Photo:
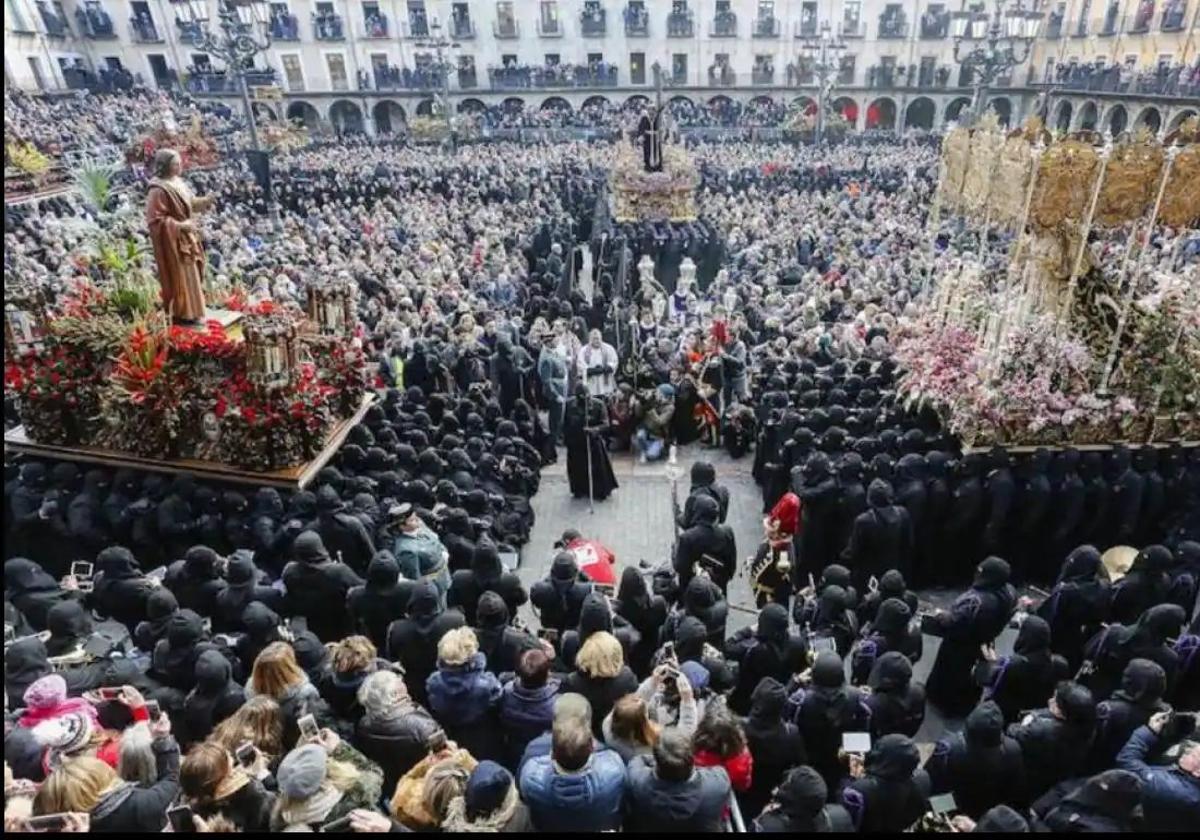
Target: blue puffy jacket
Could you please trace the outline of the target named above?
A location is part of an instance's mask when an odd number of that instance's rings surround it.
[[[1116,762],[1118,767],[1136,773],[1142,781],[1142,805],[1144,816],[1143,828],[1147,831],[1173,831],[1190,830],[1200,812],[1200,780],[1183,771],[1177,764],[1166,766],[1152,766],[1146,763],[1147,756],[1159,749],[1159,737],[1145,725],[1137,729],[1117,755]]]
[[[592,754],[584,768],[578,773],[563,773],[555,767],[552,756],[540,756],[526,763],[520,773],[520,794],[530,810],[534,824],[539,831],[581,831],[594,832],[619,830],[622,820],[622,810],[626,781],[626,765],[615,751],[605,750]]]
[[[428,708],[443,726],[448,736],[478,759],[503,760],[503,741],[496,717],[496,709],[503,689],[495,675],[487,671],[485,654],[477,652],[468,662],[456,667],[439,662],[438,669],[429,676],[426,682]]]

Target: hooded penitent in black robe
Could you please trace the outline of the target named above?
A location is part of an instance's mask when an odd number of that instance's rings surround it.
[[[943,639],[927,683],[928,697],[947,715],[963,717],[975,704],[980,692],[972,678],[972,671],[980,657],[980,645],[992,642],[1005,627],[1015,607],[1016,594],[1009,582],[1009,565],[999,558],[989,557],[980,564],[972,587],[957,598],[948,613],[938,613],[936,624]]]
[[[580,385],[576,390],[574,398],[567,405],[564,426],[564,432],[567,455],[567,474],[572,495],[577,498],[587,497],[589,493],[589,470],[590,466],[591,495],[596,501],[604,500],[619,486],[608,455],[603,436],[609,426],[606,407],[601,400],[589,397],[587,389]]]

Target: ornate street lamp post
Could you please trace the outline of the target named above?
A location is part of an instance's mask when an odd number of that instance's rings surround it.
[[[253,69],[255,56],[267,51],[272,44],[269,29],[270,13],[268,0],[217,0],[218,31],[214,32],[209,26],[206,0],[189,0],[177,6],[180,18],[184,23],[193,24],[196,34],[192,43],[197,49],[216,57],[226,64],[227,72],[237,77],[253,151],[263,153],[258,134],[255,116],[249,96],[248,72]],[[267,208],[273,229],[277,233],[283,230],[268,174]]]
[[[451,150],[455,148],[454,126],[450,100],[450,72],[452,68],[447,52],[452,49],[456,50],[460,48],[460,44],[443,35],[440,21],[434,18],[429,27],[430,37],[417,43],[416,46],[421,49],[431,49],[435,51],[436,57],[434,65],[441,74],[442,88],[443,109]]]
[[[1025,62],[1029,57],[1042,17],[1040,12],[1023,9],[1022,0],[995,0],[991,15],[985,12],[958,11],[951,15],[950,29],[954,40],[954,58],[957,63],[969,66],[974,92],[972,112],[974,121],[981,116],[985,107],[987,90],[999,77]],[[967,39],[979,43],[966,44]]]
[[[841,58],[847,47],[840,34],[835,35],[828,21],[823,21],[817,34],[805,37],[801,46],[813,60],[812,69],[818,81],[817,123],[815,137],[816,144],[822,144],[826,118],[826,109],[836,85],[837,75],[840,70]]]

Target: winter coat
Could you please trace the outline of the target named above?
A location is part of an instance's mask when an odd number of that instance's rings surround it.
[[[503,742],[495,711],[503,690],[496,676],[487,670],[485,656],[478,652],[462,665],[450,665],[439,662],[438,669],[427,678],[426,688],[430,711],[443,724],[450,739],[469,751],[477,760],[488,759],[499,760],[503,758]]]
[[[738,665],[737,684],[729,700],[729,706],[733,711],[743,714],[749,711],[752,695],[763,679],[770,677],[780,683],[787,683],[793,675],[807,668],[807,644],[803,636],[789,631],[786,607],[779,604],[768,604],[759,615],[756,628],[745,627],[726,642],[724,653],[726,659]]]
[[[782,720],[782,716],[787,698],[785,686],[771,677],[764,677],[753,693],[749,717],[745,721],[743,726],[749,751],[753,759],[753,775],[750,789],[739,797],[743,818],[748,821],[757,816],[770,799],[776,787],[792,767],[807,763],[807,756],[803,740],[796,724]]]
[[[182,736],[189,744],[205,740],[216,725],[234,713],[246,700],[243,687],[233,680],[233,670],[228,660],[217,650],[207,650],[197,660],[195,670],[196,686],[184,701]]]
[[[326,560],[321,562],[290,562],[283,570],[282,579],[286,588],[286,612],[294,616],[305,616],[309,629],[324,642],[337,641],[353,632],[352,621],[344,606],[348,592],[355,587],[363,585],[362,579],[346,564]]]
[[[376,649],[382,651],[386,649],[388,627],[395,618],[405,615],[414,587],[410,581],[399,580],[399,565],[389,552],[378,552],[367,567],[365,584],[351,588],[347,594],[346,605],[357,631],[370,638]]]
[[[626,768],[618,754],[610,750],[594,752],[579,772],[568,773],[559,769],[549,755],[533,758],[524,765],[520,773],[520,793],[530,810],[534,825],[539,832],[564,831],[614,831],[621,828],[626,785]]]
[[[720,769],[713,767],[697,767],[685,782],[662,781],[656,774],[653,757],[637,756],[629,763],[626,799],[627,816],[624,827],[626,831],[641,832],[689,832],[704,833],[721,831],[722,818],[731,788],[729,777]]]
[[[536,688],[525,688],[518,678],[505,684],[499,703],[499,720],[505,743],[505,766],[515,773],[519,761],[530,741],[542,733],[550,731],[553,721],[554,704],[560,692],[560,680],[551,677],[544,686]]]
[[[888,735],[874,743],[865,760],[865,776],[852,782],[842,791],[842,804],[850,814],[858,831],[863,833],[902,832],[918,820],[927,809],[930,784],[928,775],[918,768],[919,754],[916,745],[907,737],[900,735]]]
[[[437,661],[437,644],[445,633],[465,625],[464,615],[458,610],[442,610],[437,590],[432,582],[422,582],[415,586],[409,601],[407,616],[396,620],[388,628],[387,659],[401,664],[405,673],[405,682],[410,695],[416,702],[424,704],[426,700],[426,681],[435,669]]]
[[[347,743],[343,742],[328,756],[331,760],[351,765],[358,772],[333,807],[323,813],[304,812],[300,809],[294,812],[283,807],[283,800],[277,800],[270,822],[270,831],[304,830],[298,827],[307,826],[313,830],[322,825],[342,819],[357,809],[375,810],[378,806],[382,791],[382,772],[380,768]]]
[[[179,746],[170,736],[155,739],[152,746],[156,761],[156,781],[147,787],[129,781],[102,795],[90,813],[90,831],[100,833],[159,833],[166,824],[165,812],[179,793]]]
[[[907,658],[893,650],[877,660],[868,680],[871,692],[866,698],[866,704],[871,713],[870,730],[873,739],[877,740],[887,734],[898,733],[914,738],[923,723],[925,712],[925,691],[922,685],[912,683],[912,667]]]
[[[269,829],[271,815],[277,796],[266,789],[259,780],[243,776],[242,783],[234,791],[216,799],[186,802],[196,814],[206,820],[219,814],[230,820],[240,832],[265,832]]]
[[[1165,766],[1148,764],[1150,756],[1162,747],[1157,736],[1147,726],[1136,730],[1118,754],[1116,761],[1118,767],[1135,773],[1142,781],[1141,795],[1144,817],[1142,829],[1148,832],[1159,831],[1194,831],[1196,814],[1200,811],[1200,781],[1182,770],[1177,764]]]
[[[602,739],[602,722],[610,712],[618,699],[637,690],[639,681],[628,666],[622,666],[621,671],[614,677],[592,677],[580,671],[571,672],[562,682],[560,693],[577,693],[582,695],[589,701],[592,711],[592,728],[594,737]]]
[[[431,736],[441,728],[425,710],[413,704],[396,708],[395,713],[386,717],[367,714],[358,719],[352,744],[367,758],[379,765],[383,773],[383,791],[394,791],[398,781],[428,754],[427,742]]]

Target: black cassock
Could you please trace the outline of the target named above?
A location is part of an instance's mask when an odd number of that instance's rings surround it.
[[[588,497],[589,463],[589,446],[593,497],[597,500],[605,500],[618,485],[603,438],[609,424],[606,407],[599,399],[590,397],[583,399],[575,397],[567,404],[564,423],[564,435],[567,454],[567,471],[571,493],[576,497]]]

